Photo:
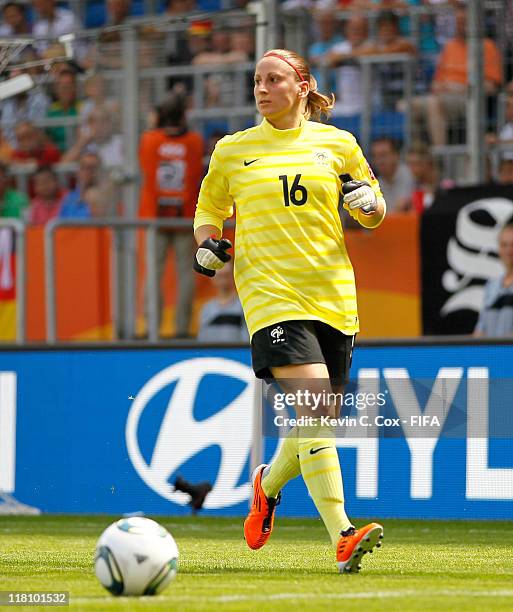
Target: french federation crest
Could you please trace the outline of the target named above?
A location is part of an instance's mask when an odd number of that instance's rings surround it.
[[[313,158],[315,163],[322,166],[329,166],[330,162],[330,157],[328,152],[326,151],[317,151],[313,152]]]

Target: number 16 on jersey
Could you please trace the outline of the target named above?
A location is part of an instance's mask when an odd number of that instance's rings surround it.
[[[306,187],[300,184],[301,174],[297,174],[294,179],[292,185],[289,187],[288,175],[282,175],[278,177],[280,181],[282,181],[284,201],[284,206],[290,206],[291,203],[297,206],[303,205],[307,202],[308,194]]]

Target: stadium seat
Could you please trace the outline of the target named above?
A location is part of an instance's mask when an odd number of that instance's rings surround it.
[[[398,112],[382,111],[372,113],[371,140],[384,135],[388,136],[400,141],[404,141],[404,114]],[[358,114],[346,117],[331,117],[330,123],[340,129],[346,130],[354,134],[358,140],[361,136],[361,118]]]
[[[106,16],[105,2],[98,0],[94,0],[87,3],[86,7],[85,20],[85,26],[88,28],[102,27],[105,24]]]
[[[373,113],[371,131],[371,140],[381,136],[387,136],[399,141],[404,141],[405,121],[405,117],[403,113],[388,111],[379,112]]]
[[[220,0],[198,0],[197,7],[199,11],[216,11],[221,10],[222,6]]]
[[[90,0],[86,3],[85,24],[87,28],[101,27],[106,24],[107,18],[106,4],[104,0]],[[132,3],[132,7],[131,16],[143,16],[145,13],[144,8],[144,0],[134,0]]]

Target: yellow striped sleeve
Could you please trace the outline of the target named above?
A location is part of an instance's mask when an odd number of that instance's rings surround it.
[[[383,196],[378,181],[365,158],[361,149],[354,138],[352,136],[353,144],[346,156],[346,163],[344,172],[351,175],[353,179],[368,182],[374,190],[378,198],[383,198]]]
[[[228,181],[222,170],[223,166],[220,151],[219,142],[215,148],[210,161],[208,172],[202,182],[194,220],[194,232],[199,227],[205,225],[212,225],[218,228],[222,233],[224,221],[232,216],[233,212],[233,199],[229,193],[229,186]]]

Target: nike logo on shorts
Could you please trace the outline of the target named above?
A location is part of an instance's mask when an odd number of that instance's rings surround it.
[[[259,158],[249,161],[244,161],[244,166],[248,166],[254,163],[260,159],[261,158]]]

